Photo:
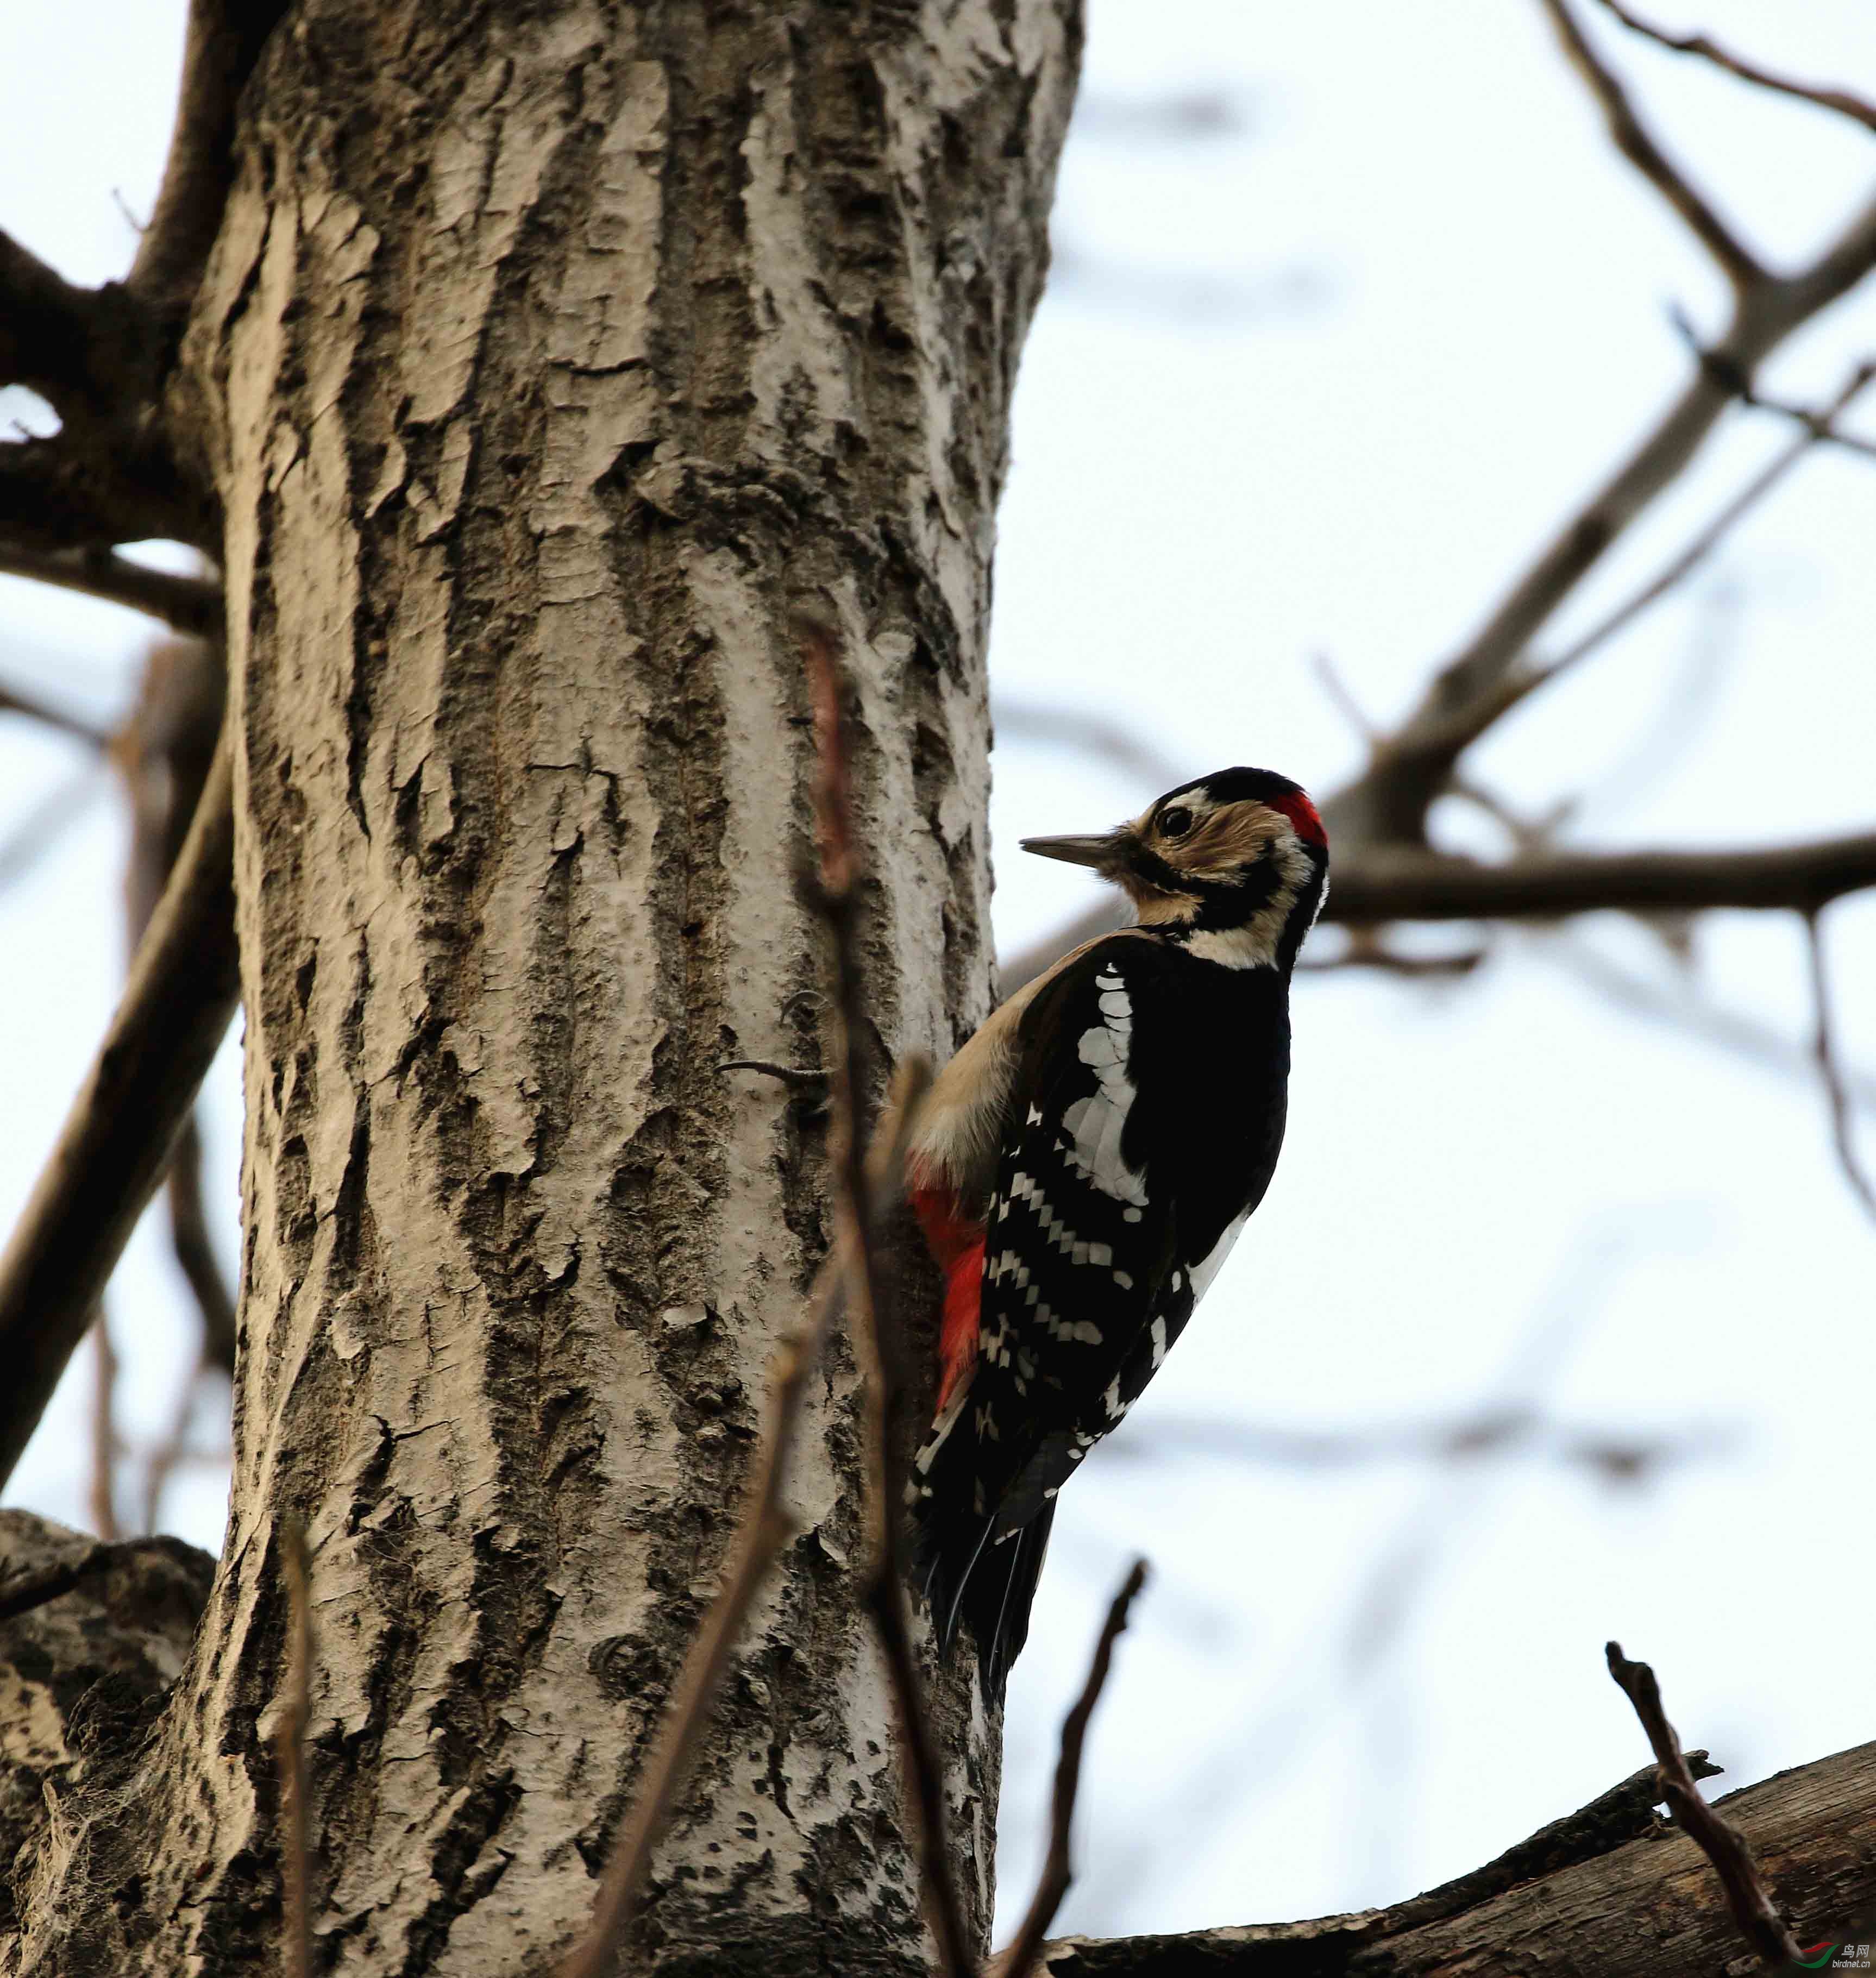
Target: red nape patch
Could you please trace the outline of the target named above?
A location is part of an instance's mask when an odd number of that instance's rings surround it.
[[[1325,848],[1328,842],[1325,829],[1315,806],[1306,794],[1299,792],[1293,796],[1279,796],[1270,800],[1271,805],[1288,818],[1300,838],[1308,843]]]
[[[952,1192],[942,1187],[915,1189],[908,1197],[931,1253],[945,1272],[947,1282],[939,1341],[941,1376],[936,1406],[940,1413],[974,1368],[977,1353],[985,1234],[983,1226],[963,1216]]]

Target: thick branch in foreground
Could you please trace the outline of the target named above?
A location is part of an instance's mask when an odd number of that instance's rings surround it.
[[[1062,1940],[1047,1948],[1041,1968],[1054,1978],[1343,1978],[1384,1971],[1391,1978],[1423,1978],[1527,1968],[1547,1978],[1713,1978],[1742,1955],[1735,1924],[1716,1894],[1707,1861],[1690,1837],[1653,1821],[1649,1811],[1659,1791],[1652,1765],[1616,1791],[1470,1876],[1389,1908],[1301,1921],[1107,1940]],[[1802,1920],[1799,1935],[1820,1935],[1876,1912],[1876,1742],[1791,1771],[1716,1802],[1745,1837],[1785,1910]],[[1527,1966],[1513,1967],[1506,1947],[1527,1947]]]
[[[160,1178],[240,997],[233,907],[231,767],[224,740],[172,878],[139,948],[121,1005],[45,1172],[0,1262],[0,1361],[12,1376],[0,1407],[0,1482],[12,1472],[41,1415],[131,1232]]]

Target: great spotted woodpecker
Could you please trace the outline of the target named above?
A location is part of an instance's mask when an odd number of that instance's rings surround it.
[[[988,1683],[999,1685],[1023,1642],[1058,1490],[1097,1441],[1119,1424],[1164,1359],[1271,1180],[1284,1133],[1290,1048],[1288,994],[1294,961],[1327,891],[1327,835],[1308,796],[1281,775],[1239,766],[1183,785],[1110,834],[1024,839],[1025,850],[1094,868],[1130,895],[1138,924],[1077,948],[999,1007],[936,1080],[908,1149],[910,1199],[946,1279],[935,1421],[912,1467],[906,1493],[915,1529],[914,1578],[928,1603],[941,1649],[968,1625]]]

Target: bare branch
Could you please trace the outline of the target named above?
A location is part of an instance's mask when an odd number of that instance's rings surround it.
[[[1626,1660],[1618,1643],[1608,1642],[1605,1652],[1611,1676],[1632,1702],[1656,1755],[1660,1789],[1680,1828],[1705,1852],[1720,1879],[1730,1908],[1741,1931],[1769,1970],[1798,1962],[1802,1954],[1772,1900],[1745,1839],[1738,1830],[1719,1817],[1702,1797],[1663,1707],[1656,1677],[1649,1665]]]
[[[232,898],[232,781],[229,747],[225,738],[168,887],[139,949],[119,1008],[46,1168],[0,1262],[0,1360],[12,1376],[0,1404],[0,1482],[10,1474],[41,1415],[137,1219],[159,1180],[240,996]]]
[[[1497,703],[1501,679],[1521,661],[1531,640],[1635,521],[1685,469],[1727,407],[1749,390],[1758,366],[1795,329],[1857,286],[1876,266],[1876,200],[1871,200],[1810,265],[1788,277],[1766,276],[1738,296],[1731,324],[1681,393],[1618,468],[1543,547],[1459,651],[1441,667],[1404,724],[1377,746],[1364,772],[1322,806],[1333,839],[1341,842],[1424,845],[1426,810],[1444,789],[1451,766],[1453,726],[1481,697],[1494,701],[1493,720],[1520,696]]]
[[[84,425],[68,425],[58,435],[0,445],[0,540],[15,551],[97,547],[157,538],[178,540],[213,557],[220,550],[218,514],[213,492],[184,476],[141,404],[126,399],[111,418]]]
[[[1813,911],[1843,895],[1876,885],[1876,833],[1765,849],[1559,854],[1494,865],[1416,851],[1376,848],[1338,859],[1323,918],[1332,922],[1377,924],[1394,920],[1551,919],[1606,909],[1642,913],[1719,909]]]
[[[1117,1444],[1114,1460],[1143,1466],[1169,1458],[1184,1462],[1195,1457],[1220,1462],[1299,1470],[1341,1470],[1392,1464],[1445,1464],[1493,1457],[1532,1456],[1589,1470],[1606,1480],[1631,1483],[1673,1464],[1722,1453],[1730,1441],[1722,1431],[1696,1424],[1679,1430],[1610,1429],[1572,1424],[1524,1405],[1490,1407],[1452,1416],[1321,1429],[1191,1415],[1157,1417],[1154,1433]]]
[[[203,1363],[233,1376],[236,1342],[236,1309],[233,1295],[224,1276],[208,1229],[203,1197],[203,1151],[198,1126],[192,1115],[179,1136],[168,1173],[167,1186],[172,1249],[197,1305],[203,1329]]]
[[[1145,1584],[1148,1569],[1144,1559],[1136,1560],[1111,1602],[1081,1694],[1063,1723],[1052,1799],[1050,1841],[1037,1888],[1012,1944],[996,1965],[996,1978],[1027,1978],[1074,1877],[1069,1846],[1087,1728],[1109,1675],[1114,1646],[1127,1625],[1131,1606]]]
[[[99,385],[94,369],[100,293],[71,284],[12,237],[0,232],[0,382],[28,385],[61,409],[94,401]]]
[[[189,1431],[201,1381],[206,1370],[206,1356],[199,1351],[190,1367],[177,1398],[169,1425],[147,1457],[143,1472],[141,1526],[146,1533],[157,1532],[162,1497],[170,1480],[187,1456]]]
[[[1324,691],[1358,738],[1371,746],[1380,739],[1381,730],[1366,712],[1329,653],[1319,650],[1310,654],[1312,666]]]
[[[1123,773],[1160,789],[1170,788],[1180,781],[1180,772],[1163,753],[1143,741],[1133,726],[1097,713],[1057,702],[1034,703],[999,698],[992,703],[992,722],[1001,739],[1020,734],[1037,743],[1062,747],[1105,763]]]
[[[217,231],[233,174],[232,143],[238,100],[270,33],[285,10],[284,0],[192,0],[188,20],[178,108],[157,200],[126,284],[133,293],[168,313],[184,311],[194,296]]]
[[[1787,1077],[1815,1077],[1815,1057],[1808,1045],[1792,1040],[1772,1027],[1710,1000],[1690,994],[1679,997],[1646,976],[1620,967],[1586,942],[1540,928],[1531,931],[1544,957],[1632,1014],[1693,1034],[1734,1055]],[[1847,1097],[1854,1108],[1876,1113],[1876,1077],[1839,1067]]]
[[[1828,968],[1818,913],[1811,911],[1805,918],[1815,1020],[1813,1057],[1827,1100],[1835,1153],[1846,1181],[1872,1220],[1876,1220],[1876,1189],[1860,1163],[1854,1143],[1849,1098],[1836,1058]]]
[[[1388,1908],[1287,1923],[1252,1923],[1173,1935],[1060,1940],[1045,1946],[1043,1968],[1054,1978],[1344,1978],[1385,1971],[1392,1978],[1450,1978],[1452,1973],[1504,1970],[1506,1945],[1541,1944],[1546,1978],[1662,1978],[1662,1973],[1722,1973],[1741,1953],[1734,1922],[1708,1895],[1702,1854],[1689,1835],[1660,1828],[1649,1811],[1660,1790],[1653,1765],[1610,1794],[1456,1882]],[[1791,1906],[1847,1921],[1876,1910],[1876,1871],[1868,1842],[1876,1809],[1876,1742],[1799,1767],[1729,1796],[1719,1804],[1751,1834],[1761,1856],[1776,1860],[1780,1892]]]
[[[15,714],[41,723],[102,752],[109,744],[111,736],[81,717],[12,687],[0,683],[0,714]]]
[[[1876,833],[1775,848],[1712,851],[1553,853],[1496,865],[1408,848],[1375,848],[1338,855],[1322,920],[1365,930],[1396,921],[1549,920],[1606,910],[1648,915],[1720,909],[1815,911],[1838,898],[1876,885]],[[1122,924],[1118,904],[1106,902],[1014,955],[1001,972],[1001,992],[1007,997],[1076,946]],[[1441,962],[1439,973],[1459,965]]]
[[[101,1300],[96,1308],[91,1329],[94,1360],[94,1373],[90,1509],[93,1527],[100,1541],[114,1543],[120,1536],[115,1508],[115,1475],[119,1445],[116,1429],[114,1404],[117,1363],[111,1336],[107,1308]]]
[[[1775,74],[1729,51],[1702,33],[1677,36],[1642,20],[1618,0],[1600,0],[1600,3],[1627,29],[1669,50],[1701,58],[1742,80],[1848,117],[1876,132],[1876,104],[1846,91],[1823,85],[1806,84]]]
[[[108,547],[96,545],[44,549],[0,542],[0,574],[34,580],[141,611],[182,633],[200,637],[218,637],[223,627],[225,604],[221,586],[207,580],[151,569]]]
[[[1616,146],[1679,215],[1739,291],[1765,281],[1768,272],[1732,233],[1682,170],[1670,160],[1637,114],[1623,85],[1599,56],[1563,0],[1542,0],[1568,56],[1597,99]]]
[[[856,888],[862,865],[853,832],[842,703],[843,682],[837,633],[818,614],[797,613],[795,627],[808,670],[819,761],[814,799],[822,864],[816,901],[833,950],[835,1041],[832,1055],[830,1154],[838,1240],[845,1277],[849,1327],[862,1380],[869,1564],[862,1598],[885,1658],[898,1715],[908,1792],[915,1807],[926,1917],[948,1978],[971,1978],[976,1961],[952,1870],[946,1828],[941,1764],[911,1645],[898,1510],[901,1496],[888,1427],[898,1386],[882,1347],[869,1185],[862,1171],[858,1120],[862,1077],[863,985]],[[892,1106],[894,1118],[907,1117],[912,1106],[902,1096]]]
[[[1503,674],[1494,686],[1456,712],[1442,726],[1429,725],[1419,729],[1414,746],[1428,762],[1442,758],[1449,768],[1475,740],[1530,695],[1550,685],[1592,655],[1685,580],[1752,510],[1756,508],[1818,443],[1841,439],[1833,423],[1876,378],[1876,364],[1866,361],[1858,366],[1829,405],[1821,412],[1781,406],[1767,407],[1802,421],[1805,431],[1750,479],[1659,571],[1560,653],[1546,663],[1527,663]],[[1745,403],[1763,405],[1749,389],[1739,394]]]
[[[797,1067],[766,1060],[738,1060],[721,1062],[715,1068],[720,1074],[733,1071],[747,1071],[773,1078],[792,1091],[824,1098],[829,1090],[830,1073],[823,1070],[809,1067]]]
[[[124,895],[130,946],[134,951],[167,883],[213,761],[225,703],[225,668],[218,643],[187,637],[157,641],[147,656],[138,704],[114,752],[128,798],[132,831]],[[178,1137],[167,1176],[171,1246],[197,1303],[202,1325],[204,1361],[233,1375],[235,1353],[235,1307],[208,1232],[203,1202],[202,1148],[193,1112]],[[160,1487],[152,1467],[151,1490]]]
[[[282,1568],[288,1606],[286,1652],[275,1742],[282,1810],[281,1852],[285,1978],[311,1978],[311,1820],[306,1742],[310,1714],[310,1675],[313,1652],[309,1561],[304,1532],[290,1520],[280,1526]]]

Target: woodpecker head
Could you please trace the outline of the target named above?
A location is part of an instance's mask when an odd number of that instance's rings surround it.
[[[1238,766],[1203,777],[1163,795],[1137,819],[1104,835],[1024,838],[1024,850],[1096,870],[1123,888],[1134,902],[1140,925],[1155,927],[1198,955],[1236,968],[1290,967],[1327,894],[1327,835],[1312,801],[1299,786],[1273,772]]]

